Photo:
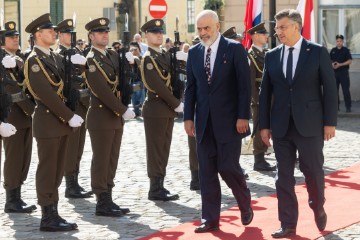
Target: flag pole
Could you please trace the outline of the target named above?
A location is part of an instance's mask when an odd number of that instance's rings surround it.
[[[274,30],[275,24],[273,24],[275,13],[276,15],[276,0],[270,0],[269,5],[269,31],[271,39],[271,45],[270,47],[271,49],[276,47],[276,37],[274,36],[275,32]]]

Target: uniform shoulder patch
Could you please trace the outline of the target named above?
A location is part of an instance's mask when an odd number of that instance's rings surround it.
[[[33,66],[32,64],[31,70],[36,73],[37,72],[41,71],[40,70],[40,66],[38,64],[34,64]]]
[[[96,70],[96,66],[94,65],[89,65],[89,72],[95,72]]]
[[[155,66],[151,63],[147,63],[146,66],[146,67],[148,70],[152,70],[154,67]]]

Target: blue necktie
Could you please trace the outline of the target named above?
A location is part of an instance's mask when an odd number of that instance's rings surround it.
[[[211,73],[210,60],[211,52],[211,48],[208,48],[207,51],[205,62],[205,70],[207,77],[208,84],[212,83],[211,82]]]
[[[293,80],[292,74],[293,64],[293,52],[294,48],[292,46],[290,49],[289,47],[289,52],[287,61],[286,74],[286,80],[288,81],[289,85],[291,85]]]

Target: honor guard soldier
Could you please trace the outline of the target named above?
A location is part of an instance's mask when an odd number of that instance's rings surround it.
[[[86,76],[88,85],[91,90],[90,105],[87,115],[86,122],[86,126],[89,132],[90,136],[93,153],[91,168],[91,182],[92,190],[96,195],[97,199],[96,212],[95,214],[99,216],[109,216],[116,217],[124,215],[130,211],[128,208],[121,208],[112,201],[112,188],[115,186],[114,181],[118,164],[119,155],[125,120],[131,119],[135,117],[135,113],[121,102],[121,93],[118,89],[119,81],[123,80],[118,78],[119,74],[119,57],[118,53],[107,48],[109,41],[109,19],[105,18],[99,18],[88,22],[85,26],[91,40],[92,46],[87,56],[87,65]]]
[[[263,73],[265,53],[269,50],[264,48],[264,46],[268,41],[268,32],[264,25],[266,23],[261,23],[246,31],[251,36],[253,44],[248,51],[248,55],[250,62],[251,84],[252,93],[251,94],[251,103],[253,126],[253,130],[255,133],[253,140],[253,144],[254,164],[253,169],[256,171],[275,171],[277,166],[271,166],[265,159],[264,155],[268,148],[262,140],[258,129],[259,113],[259,94],[262,77]]]
[[[145,34],[149,48],[144,55],[141,64],[141,73],[143,82],[148,91],[146,99],[143,105],[143,109],[142,113],[144,122],[146,140],[147,162],[147,170],[150,181],[150,189],[148,195],[148,200],[161,200],[166,201],[179,199],[178,194],[171,194],[164,186],[164,180],[166,173],[166,167],[168,163],[174,123],[174,119],[177,115],[177,112],[183,112],[183,104],[180,100],[173,96],[170,81],[170,53],[161,48],[161,44],[163,44],[163,20],[159,19],[152,19],[144,24],[141,29]]]
[[[237,33],[236,31],[236,27],[232,26],[234,27],[231,27],[224,32],[223,33],[222,35],[227,38],[232,39],[236,41],[241,43],[242,39],[243,39],[242,35]]]
[[[71,132],[69,139],[68,150],[65,163],[64,174],[66,183],[65,196],[67,198],[86,198],[91,197],[91,192],[87,192],[79,185],[78,178],[80,170],[80,162],[83,154],[86,132],[85,124],[82,124],[77,131]],[[70,55],[78,58],[81,62],[81,64],[70,64],[71,71],[70,72],[71,87],[75,90],[81,90],[86,92],[86,87],[85,78],[81,76],[83,66],[86,62],[86,58],[82,56],[81,50],[76,47],[71,48],[72,34],[75,34],[75,27],[72,19],[67,19],[57,24],[56,30],[58,34],[59,46],[56,52],[64,57],[64,64],[68,64],[66,61],[66,55]],[[73,112],[85,119],[89,103],[89,94],[86,94],[75,101],[77,102],[72,105],[76,106]]]
[[[22,58],[16,54],[19,48],[19,34],[16,28],[15,22],[11,21],[5,23],[4,40],[5,40],[3,48],[6,56],[3,59],[2,63],[6,70],[5,74],[7,80],[12,82],[5,85],[7,94],[17,94],[21,99],[11,105],[7,121],[16,127],[17,131],[13,136],[4,138],[5,161],[4,164],[4,187],[6,191],[6,201],[4,211],[8,213],[30,213],[37,208],[35,205],[28,206],[21,198],[21,187],[27,177],[31,160],[32,144],[32,120],[31,116],[34,110],[35,104],[30,98],[26,96],[23,90],[25,91],[23,70],[24,62]]]
[[[77,229],[77,224],[68,222],[59,216],[57,208],[59,199],[58,191],[63,175],[69,136],[74,129],[80,127],[84,120],[78,115],[73,113],[65,104],[65,100],[63,95],[64,81],[64,69],[62,57],[58,54],[51,51],[50,47],[56,43],[56,33],[54,29],[56,27],[51,21],[50,14],[44,14],[27,25],[25,31],[32,34],[34,38],[35,46],[25,63],[24,69],[25,77],[25,81],[29,90],[36,102],[36,106],[33,118],[33,135],[36,139],[38,148],[38,155],[39,161],[36,174],[36,187],[38,202],[42,210],[42,215],[40,227],[40,231],[69,231]]]

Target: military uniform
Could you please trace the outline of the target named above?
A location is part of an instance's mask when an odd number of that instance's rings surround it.
[[[61,183],[64,171],[64,167],[69,137],[72,129],[67,122],[75,115],[65,104],[63,94],[63,86],[64,72],[61,55],[36,45],[25,63],[24,69],[26,85],[36,101],[36,106],[33,118],[33,135],[36,139],[38,148],[38,155],[39,161],[36,173],[36,190],[38,199],[38,203],[42,208],[42,217],[40,226],[40,230],[45,231],[68,231],[76,229],[78,225],[69,223],[59,217],[57,210],[57,205],[59,200],[58,189]],[[33,34],[42,29],[50,29],[56,27],[51,22],[50,14],[44,14],[32,22],[26,27],[25,31]]]
[[[5,50],[6,55],[11,56],[16,59],[16,67],[6,69],[6,75],[8,80],[14,82],[11,84],[6,84],[6,92],[9,94],[22,94],[22,100],[11,105],[7,121],[16,127],[17,133],[4,139],[5,160],[4,165],[4,183],[3,185],[6,191],[6,195],[5,212],[20,212],[29,213],[36,209],[36,206],[25,206],[27,205],[21,198],[21,186],[27,177],[31,160],[32,144],[32,120],[31,116],[34,111],[35,104],[29,97],[25,95],[23,68],[24,63],[22,58]],[[15,36],[20,34],[15,30],[16,26],[15,22],[12,21],[5,23],[5,38]]]
[[[147,96],[144,102],[142,112],[144,123],[146,142],[147,168],[148,177],[150,178],[150,189],[148,197],[151,200],[175,200],[179,198],[178,194],[172,195],[166,190],[163,185],[169,157],[172,134],[174,123],[174,119],[178,114],[173,110],[180,105],[181,101],[173,96],[170,81],[170,53],[162,49],[158,51],[150,47],[150,44],[148,49],[144,55],[141,64],[141,70],[142,80],[147,90]],[[144,32],[162,32],[163,21],[159,19],[153,19],[143,25],[140,29]]]
[[[86,131],[85,124],[84,124],[76,130],[71,133],[69,138],[68,149],[65,164],[64,170],[64,174],[66,182],[65,197],[70,198],[87,198],[91,196],[91,193],[86,192],[78,183],[78,177],[80,169],[80,163],[83,153],[85,143]],[[73,66],[71,79],[73,89],[83,90],[86,89],[86,85],[85,80],[81,75],[82,71],[82,66],[70,64]],[[89,105],[89,96],[85,96],[80,98],[76,105],[74,112],[75,113],[85,119]],[[60,33],[70,33],[74,31],[74,25],[72,19],[66,19],[58,24],[57,25],[56,31]],[[64,46],[60,42],[59,48],[55,51],[64,57],[66,53],[69,49]],[[79,49],[75,47],[72,54],[78,54],[82,55],[82,53]]]
[[[231,27],[222,33],[223,36],[230,39],[234,39],[233,40],[241,42],[242,38],[242,35],[237,33],[236,31],[236,27],[233,26]]]
[[[254,169],[260,171],[272,171],[276,169],[276,167],[271,167],[269,163],[265,160],[264,155],[268,148],[266,144],[262,141],[259,129],[258,130],[259,114],[259,92],[263,74],[265,54],[268,50],[259,48],[252,44],[248,52],[248,56],[250,63],[251,89],[251,105],[253,125],[253,130],[255,134],[253,138]],[[259,34],[268,34],[268,33],[264,26],[264,23],[260,23],[247,31],[251,35],[258,33]]]
[[[114,181],[118,164],[119,154],[123,132],[124,120],[122,116],[127,110],[127,106],[123,105],[121,101],[121,92],[117,91],[119,70],[119,56],[115,51],[96,48],[93,45],[87,56],[87,64],[86,77],[88,85],[91,90],[90,105],[87,115],[86,122],[86,127],[89,131],[93,153],[91,168],[91,181],[92,191],[96,194],[97,198],[96,215],[107,216],[120,216],[125,213],[129,213],[129,209],[122,209],[113,203],[112,198],[112,188],[115,186]],[[109,32],[109,20],[106,18],[101,18],[90,21],[85,27],[90,33],[95,32]]]

